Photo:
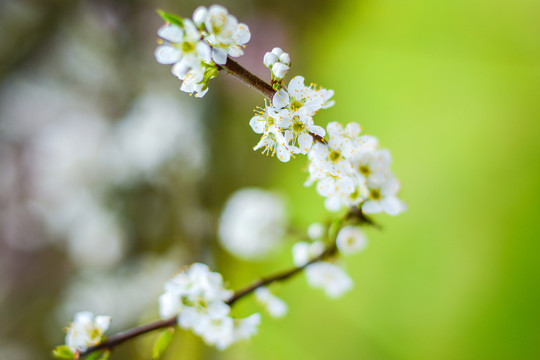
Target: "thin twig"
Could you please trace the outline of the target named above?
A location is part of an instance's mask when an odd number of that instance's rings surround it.
[[[335,242],[327,248],[318,256],[314,258],[302,266],[294,267],[286,271],[283,271],[271,276],[262,278],[256,281],[250,285],[242,289],[236,291],[234,294],[226,303],[231,306],[238,300],[254,291],[259,288],[268,285],[273,282],[286,280],[290,278],[303,270],[308,266],[314,263],[322,260],[334,254],[337,250]]]
[[[271,85],[266,82],[249,71],[235,61],[228,57],[225,65],[219,66],[229,74],[233,76],[251,88],[254,89],[271,101],[276,92]],[[324,143],[326,144],[326,140],[322,137],[314,133],[310,132],[309,133],[312,137],[314,141]]]
[[[304,269],[309,265],[322,260],[336,253],[337,249],[335,242],[327,248],[318,256],[301,266],[295,267],[261,279],[242,289],[236,291],[230,299],[225,302],[231,307],[235,302],[251,293],[260,287],[268,285],[271,283],[287,280]],[[117,345],[136,337],[156,330],[175,326],[177,322],[177,316],[169,319],[156,321],[118,333],[108,338],[100,344],[89,348],[85,352],[80,352],[80,356],[86,356],[97,350],[106,349],[111,349]]]
[[[178,318],[174,317],[169,319],[156,321],[137,327],[116,334],[106,339],[106,340],[99,344],[89,348],[85,351],[80,353],[80,356],[85,356],[97,350],[104,349],[111,349],[116,346],[126,341],[149,332],[156,330],[173,326],[175,326]]]
[[[244,83],[245,84],[261,93],[262,95],[271,100],[276,92],[272,87],[272,86],[267,83],[266,82],[250,72],[242,66],[233,60],[229,57],[227,60],[226,64],[221,67],[228,73]]]

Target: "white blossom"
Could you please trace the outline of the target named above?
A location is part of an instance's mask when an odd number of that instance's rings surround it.
[[[308,262],[321,254],[324,250],[324,245],[321,241],[316,241],[312,243],[302,242],[298,242],[293,245],[292,251],[293,257],[293,261],[296,266],[303,266]]]
[[[314,240],[318,240],[319,239],[324,235],[325,229],[324,225],[320,223],[311,223],[307,229],[307,233],[310,239]]]
[[[254,313],[246,318],[240,319],[235,319],[235,323],[234,333],[236,341],[249,338],[256,334],[259,325],[261,320],[261,317],[259,313]]]
[[[188,67],[198,67],[201,61],[209,63],[211,60],[210,53],[210,46],[201,39],[201,34],[194,24],[189,19],[185,19],[182,24],[183,28],[173,24],[165,24],[158,30],[158,34],[163,40],[163,44],[157,47],[155,53],[156,60],[162,64],[173,64],[180,63]]]
[[[236,192],[229,198],[221,215],[219,226],[219,236],[221,244],[232,254],[246,260],[254,260],[263,258],[272,252],[281,244],[285,229],[286,220],[285,213],[285,205],[281,197],[271,192],[253,188],[244,188]]]
[[[185,92],[194,93],[196,97],[202,97],[208,91],[208,83],[210,79],[216,76],[218,69],[212,62],[212,50],[208,43],[202,39],[203,35],[193,22],[188,19],[183,19],[182,27],[174,24],[165,24],[158,30],[158,34],[162,39],[162,44],[157,47],[155,51],[155,56],[157,61],[162,64],[169,64],[173,65],[171,70],[174,75],[184,82],[180,89]]]
[[[303,77],[297,76],[290,81],[288,88],[283,88],[274,94],[271,105],[266,105],[264,110],[259,110],[257,115],[250,120],[250,125],[256,133],[263,134],[261,139],[254,149],[264,148],[263,153],[276,154],[281,161],[286,162],[295,154],[307,154],[313,143],[313,137],[321,138],[325,136],[325,130],[314,123],[312,116],[319,110],[328,106],[330,100],[323,93],[322,89],[316,89],[312,86],[305,87]]]
[[[312,286],[318,288],[322,288],[329,297],[335,298],[340,296],[351,289],[353,285],[353,281],[341,268],[336,265],[324,262],[319,262],[309,265],[305,270],[308,283]]]
[[[227,56],[237,57],[243,55],[243,49],[251,37],[248,25],[242,23],[238,23],[237,18],[228,13],[227,9],[219,5],[213,5],[208,8],[200,7],[195,10],[193,17],[195,23],[202,27],[204,23],[204,40],[212,46],[212,60],[217,64],[224,65],[227,60]]]
[[[363,250],[367,246],[367,241],[366,237],[362,231],[356,226],[344,226],[339,232],[337,236],[336,243],[338,248],[341,253],[345,254],[349,254]]]
[[[108,328],[112,317],[106,316],[95,316],[90,312],[84,311],[86,312],[80,312],[75,314],[73,322],[68,327],[66,338],[65,337],[66,346],[74,353],[78,351],[84,351],[90,347],[100,343],[104,334]]]
[[[405,210],[405,205],[396,197],[399,190],[399,183],[393,176],[389,168],[391,162],[388,150],[377,150],[378,144],[377,139],[371,136],[360,136],[361,129],[357,123],[349,123],[344,128],[337,122],[328,123],[327,130],[329,138],[327,142],[314,144],[308,154],[309,164],[309,176],[305,184],[307,187],[317,181],[317,190],[319,194],[326,197],[325,206],[329,211],[337,211],[344,206],[351,207],[361,206],[362,210],[367,214],[385,212],[391,215],[396,215]]]
[[[279,160],[283,162],[288,162],[293,154],[298,152],[296,147],[290,144],[292,135],[290,132],[286,132],[285,135],[279,131],[279,128],[274,125],[267,128],[263,134],[260,140],[253,149],[256,150],[263,148],[262,154],[274,156],[275,154]]]
[[[399,190],[399,182],[388,173],[387,177],[383,176],[374,181],[368,181],[369,194],[367,200],[362,206],[362,210],[367,214],[384,212],[390,215],[397,215],[405,210],[406,208],[405,204],[396,197]]]
[[[159,299],[160,307],[160,315],[163,320],[178,315],[178,325],[185,329],[191,329],[196,334],[202,337],[207,344],[214,345],[219,349],[224,349],[233,343],[246,337],[256,331],[251,328],[245,329],[246,325],[242,321],[229,316],[230,308],[225,302],[232,296],[233,292],[224,288],[222,278],[220,274],[209,270],[208,266],[196,262],[185,271],[180,273],[166,283],[164,287],[165,291]]]
[[[262,304],[266,309],[270,315],[277,318],[285,316],[288,311],[288,307],[286,303],[281,299],[276,296],[270,292],[268,288],[264,287],[260,287],[254,291],[255,296],[258,302]]]

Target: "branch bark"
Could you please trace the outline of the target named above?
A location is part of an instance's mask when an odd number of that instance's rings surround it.
[[[276,91],[266,82],[250,72],[238,63],[229,57],[228,56],[226,64],[221,66],[222,69],[242,82],[253,89],[259,92],[264,96],[271,101]]]

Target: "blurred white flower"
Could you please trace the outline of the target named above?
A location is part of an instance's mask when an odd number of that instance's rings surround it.
[[[345,226],[338,232],[336,243],[338,248],[341,253],[346,254],[351,254],[363,250],[367,245],[367,240],[365,234],[356,226]]]
[[[316,241],[312,243],[302,242],[298,242],[293,245],[292,250],[293,257],[293,261],[296,266],[303,266],[308,262],[321,254],[324,250],[324,244],[320,241]]]
[[[260,287],[256,289],[254,294],[257,301],[263,305],[266,309],[270,315],[277,318],[285,316],[288,311],[288,307],[286,303],[281,299],[276,296],[270,292],[268,288],[264,287]]]
[[[84,351],[90,347],[100,343],[104,334],[108,328],[112,317],[106,316],[95,316],[90,312],[80,312],[75,314],[73,322],[69,326],[65,340],[66,344],[74,354],[77,351]]]
[[[351,289],[353,285],[352,280],[339,266],[322,261],[309,265],[305,270],[308,283],[309,284],[314,287],[323,289],[328,297],[336,298],[340,296]]]
[[[232,254],[246,260],[260,259],[268,255],[280,245],[285,231],[286,220],[285,215],[285,206],[283,200],[274,193],[254,188],[246,188],[237,191],[229,198],[221,215],[219,226],[219,235],[221,244]]]
[[[246,318],[240,319],[235,319],[235,327],[234,331],[235,335],[235,339],[239,340],[251,338],[252,336],[256,334],[261,320],[261,317],[259,313],[254,313]]]
[[[318,240],[319,239],[324,235],[325,229],[324,225],[320,223],[311,223],[307,229],[307,233],[310,239],[314,240]]]
[[[140,175],[151,176],[167,161],[180,162],[184,170],[184,177],[189,177],[190,174],[198,175],[203,171],[205,163],[205,148],[202,131],[198,121],[198,115],[190,105],[179,101],[176,97],[164,93],[146,92],[135,101],[131,110],[118,124],[115,130],[111,152],[116,151],[117,155],[117,167],[126,171],[128,177]]]

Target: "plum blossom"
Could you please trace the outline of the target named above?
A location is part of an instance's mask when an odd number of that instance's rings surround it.
[[[359,125],[355,123],[349,123],[344,128],[338,122],[330,122],[327,127],[329,138],[327,142],[314,144],[308,154],[309,164],[309,176],[305,184],[307,187],[317,181],[317,190],[319,194],[326,197],[325,205],[328,210],[337,211],[344,206],[353,207],[360,206],[366,214],[384,212],[395,216],[406,209],[405,205],[396,197],[399,190],[399,183],[394,177],[389,168],[391,162],[389,152],[385,149],[379,151],[377,139],[371,136],[360,135],[361,130]]]
[[[353,282],[351,278],[341,268],[336,265],[322,261],[324,262],[319,262],[309,265],[306,269],[306,276],[309,284],[314,287],[323,289],[327,296],[334,298],[339,297],[352,288]]]
[[[271,293],[269,289],[265,287],[260,287],[254,291],[255,296],[258,302],[262,304],[266,309],[270,315],[277,318],[285,316],[288,311],[288,307],[286,303],[281,299]]]
[[[167,22],[157,31],[160,37],[159,44],[155,51],[155,58],[160,64],[172,65],[172,73],[183,82],[180,89],[185,92],[192,93],[197,97],[203,97],[208,90],[208,82],[216,76],[219,70],[217,65],[225,65],[228,56],[237,57],[243,55],[243,49],[250,38],[250,32],[248,26],[240,22],[223,7],[218,5],[214,5],[209,8],[201,7],[197,8],[193,15],[193,20],[177,18],[172,24],[169,14],[161,14]]]
[[[250,39],[251,35],[248,26],[242,23],[238,23],[237,18],[228,13],[227,9],[219,5],[211,5],[208,9],[201,6],[194,11],[193,18],[195,23],[203,31],[204,39],[212,48],[212,60],[217,64],[221,65],[225,64],[227,60],[227,56],[238,57],[243,55],[243,49]]]
[[[162,43],[155,49],[155,56],[157,61],[162,64],[169,64],[173,65],[171,72],[183,82],[180,89],[185,92],[194,93],[196,97],[202,97],[206,93],[208,85],[208,81],[217,74],[217,67],[212,63],[210,46],[202,39],[202,35],[191,20],[185,18],[180,25],[166,23],[158,31],[158,35],[163,39],[158,42]]]
[[[367,243],[366,237],[362,231],[356,226],[344,226],[339,232],[336,240],[336,244],[340,252],[344,254],[351,254],[362,250],[366,247]]]
[[[298,242],[293,245],[292,251],[293,257],[293,261],[296,266],[302,266],[306,264],[306,263],[320,255],[324,250],[324,244],[320,241],[316,241],[311,243],[303,242]]]
[[[112,317],[106,316],[94,316],[93,313],[86,311],[75,314],[73,322],[68,327],[66,338],[65,339],[66,345],[74,354],[78,351],[84,351],[90,347],[98,344],[102,341],[103,335],[108,328]]]
[[[264,135],[254,149],[265,148],[264,152],[271,153],[277,152],[280,160],[286,162],[296,154],[307,154],[315,139],[322,139],[326,133],[323,128],[315,124],[312,117],[321,109],[329,107],[334,103],[330,99],[334,92],[321,89],[316,89],[312,86],[305,87],[303,77],[297,76],[290,81],[288,87],[277,91],[273,97],[271,105],[266,104],[264,109],[258,110],[256,115],[250,121],[250,125],[256,133]]]
[[[244,320],[253,324],[253,320],[239,319],[233,319],[230,315],[230,307],[225,303],[234,293],[224,288],[222,276],[218,273],[210,271],[207,265],[195,263],[185,271],[180,273],[167,282],[164,287],[166,291],[159,297],[159,310],[162,320],[178,316],[178,325],[185,329],[191,329],[196,334],[202,337],[207,344],[214,345],[221,350],[226,348],[234,342],[247,337],[247,333],[252,334],[257,330],[251,326],[249,333],[245,328]]]

